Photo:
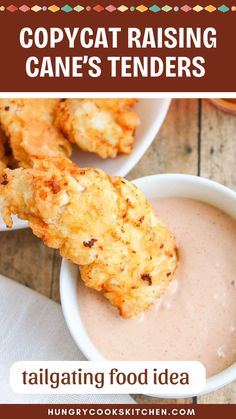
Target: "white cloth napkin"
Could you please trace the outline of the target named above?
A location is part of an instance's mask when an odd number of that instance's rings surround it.
[[[14,393],[11,389],[9,381],[9,373],[11,365],[16,361],[25,360],[84,360],[85,358],[76,346],[69,333],[63,317],[60,305],[28,288],[0,275],[0,403],[74,403],[78,404],[87,403],[134,403],[134,401],[130,396],[122,395],[23,395]]]

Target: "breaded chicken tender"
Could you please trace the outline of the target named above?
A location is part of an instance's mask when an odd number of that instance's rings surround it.
[[[32,165],[32,157],[35,156],[42,158],[49,156],[70,156],[71,152],[71,145],[64,137],[58,128],[54,126],[55,112],[60,99],[0,99],[0,121],[2,128],[9,139],[10,144],[14,157],[22,167],[28,167]]]
[[[7,165],[6,162],[4,150],[2,143],[0,142],[0,174],[4,168],[6,168]],[[1,138],[0,140],[1,141]]]
[[[177,263],[175,237],[157,217],[144,195],[135,185],[119,177],[109,177],[101,170],[89,168],[81,169],[66,158],[49,158],[44,160],[35,160],[33,168],[25,169],[21,168],[13,170],[5,169],[0,186],[0,194],[3,218],[8,226],[12,225],[11,214],[17,214],[19,218],[28,220],[35,235],[41,238],[48,247],[59,249],[62,256],[79,265],[82,279],[87,286],[102,292],[111,303],[118,308],[122,317],[129,318],[138,314],[153,304],[163,293],[172,279]]]
[[[6,168],[7,166],[8,160],[6,154],[5,155],[4,140],[5,140],[3,132],[0,129],[0,175],[2,171],[2,170]]]
[[[139,124],[139,119],[137,113],[130,108],[138,101],[135,99],[68,99],[58,105],[57,122],[58,125],[70,141],[77,144],[82,150],[95,153],[102,158],[115,158],[118,153],[130,154],[133,146],[135,130]]]

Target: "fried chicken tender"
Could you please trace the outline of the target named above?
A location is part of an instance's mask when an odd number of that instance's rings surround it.
[[[35,156],[42,158],[49,156],[70,156],[71,152],[71,145],[64,137],[58,128],[54,126],[55,112],[60,99],[0,99],[0,123],[5,133],[9,138],[10,144],[14,157],[22,167],[30,167],[32,164],[32,157]]]
[[[8,161],[7,157],[5,153],[4,143],[5,139],[4,137],[4,133],[0,130],[0,174],[7,166]]]
[[[138,314],[153,304],[163,293],[172,279],[177,263],[175,237],[158,218],[142,192],[133,184],[119,177],[109,177],[102,170],[89,168],[81,169],[66,158],[49,158],[44,160],[35,160],[33,168],[25,169],[5,170],[0,187],[0,197],[2,201],[2,213],[4,220],[8,226],[12,225],[11,214],[17,214],[19,218],[28,220],[35,235],[41,238],[48,247],[59,249],[62,256],[79,265],[82,279],[87,286],[102,292],[111,303],[118,308],[122,317],[129,318]]]
[[[135,130],[139,124],[139,119],[137,113],[130,108],[137,102],[137,99],[68,99],[58,105],[57,124],[72,143],[76,143],[82,150],[94,153],[104,159],[109,157],[114,158],[120,153],[128,154],[131,152],[134,141],[134,134]]]
[[[5,169],[7,165],[6,162],[4,150],[3,146],[0,141],[0,174],[3,170],[4,169]],[[1,142],[1,138],[0,140]]]

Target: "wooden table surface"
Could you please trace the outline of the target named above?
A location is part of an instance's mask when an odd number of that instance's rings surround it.
[[[236,117],[217,111],[207,100],[187,99],[173,100],[167,117],[161,129],[149,150],[129,175],[128,179],[159,173],[175,172],[201,175],[222,183],[236,190]],[[32,234],[30,229],[0,233],[0,273],[9,277],[41,293],[58,302],[60,302],[58,281],[60,266],[60,257],[57,251],[45,247],[43,243]],[[191,399],[178,400],[168,399],[160,399],[142,396],[135,396],[136,402],[157,403],[236,403],[236,381],[222,389],[208,395]]]

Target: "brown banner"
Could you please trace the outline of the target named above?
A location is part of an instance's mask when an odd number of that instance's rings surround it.
[[[28,405],[0,405],[0,417],[4,419],[20,418],[29,419],[37,419],[74,417],[92,417],[95,419],[103,417],[148,417],[148,418],[161,416],[159,417],[179,418],[188,416],[200,419],[207,419],[211,417],[215,419],[220,419],[224,418],[231,419],[235,418],[236,410],[236,405],[185,405],[177,404],[169,405],[159,404],[121,405],[123,404],[116,405],[112,404],[106,405],[100,405],[96,404],[92,405],[87,404],[79,405],[60,405],[54,404]]]
[[[213,2],[202,0],[198,2],[189,1],[189,7],[184,0],[157,3],[148,1],[140,2],[101,1],[96,2],[72,1],[67,3],[62,1],[48,2],[27,1],[27,7],[22,0],[12,3],[6,0],[0,3],[0,29],[1,55],[0,78],[0,91],[5,92],[97,92],[120,91],[159,92],[229,92],[236,91],[236,59],[235,50],[236,28],[236,1],[230,1],[222,2],[217,0]],[[95,32],[97,27],[122,27],[118,49],[106,48],[93,48],[86,50],[76,47],[70,50],[65,39],[53,49],[48,46],[42,49],[33,47],[25,49],[20,45],[19,36],[20,30],[25,27],[30,27],[33,32],[39,27],[43,27],[49,30],[50,27],[71,28],[77,27],[82,28],[86,26],[91,27]],[[116,78],[112,78],[110,72],[110,65],[107,61],[107,56],[116,56],[157,56],[165,62],[166,56],[185,56],[191,59],[196,56],[202,56],[206,60],[204,65],[206,73],[203,77],[187,77],[184,72],[183,77],[166,77],[165,72],[159,77],[143,76],[123,78],[118,73]],[[180,28],[190,27],[194,29],[199,27],[203,30],[208,27],[214,27],[217,32],[217,48],[176,48],[172,49],[162,48],[137,48],[127,49],[127,27],[137,27],[142,30],[147,27],[164,29],[169,27]],[[86,64],[83,77],[59,77],[39,76],[32,78],[26,75],[26,61],[29,56],[36,56],[39,61],[39,70],[44,56],[50,56],[53,63],[56,56],[64,57],[81,56],[86,54],[90,57],[95,55],[101,57],[101,76],[96,78],[88,76]],[[125,11],[118,10],[119,5],[126,7]],[[48,10],[51,4],[57,9]]]

